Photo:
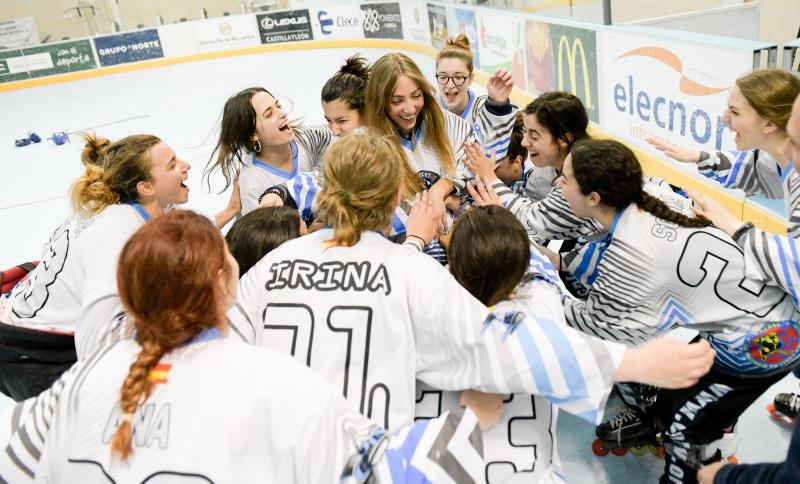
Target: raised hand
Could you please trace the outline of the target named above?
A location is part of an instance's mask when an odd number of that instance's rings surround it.
[[[663,152],[667,156],[677,161],[689,163],[698,163],[700,158],[700,151],[683,148],[674,144],[651,137],[647,137],[646,141],[657,149]]]
[[[500,104],[505,104],[508,100],[514,84],[513,75],[503,68],[499,68],[489,79],[487,85],[487,90],[489,99],[494,102]]]
[[[486,157],[480,145],[476,142],[465,142],[463,146],[466,156],[464,163],[477,178],[481,177],[493,180],[497,178],[495,174],[496,156],[494,151],[489,157]]]

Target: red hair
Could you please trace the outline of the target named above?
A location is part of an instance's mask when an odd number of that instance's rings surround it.
[[[118,259],[117,282],[121,301],[135,325],[137,340],[142,349],[132,365],[120,391],[120,404],[124,419],[113,437],[111,452],[125,461],[133,450],[131,445],[132,431],[131,418],[140,403],[146,401],[154,386],[147,376],[164,354],[203,331],[218,326],[225,318],[225,295],[220,283],[219,273],[228,275],[225,243],[220,233],[207,218],[189,211],[174,210],[147,223],[127,241]]]

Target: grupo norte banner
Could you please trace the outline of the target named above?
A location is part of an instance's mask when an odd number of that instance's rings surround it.
[[[0,82],[6,82],[23,79],[39,77],[91,69],[97,67],[90,40],[80,40],[55,44],[49,44],[12,51],[0,52]]]
[[[164,57],[158,32],[156,29],[145,30],[93,38],[100,65],[109,66],[151,59]]]
[[[476,15],[475,11],[458,8],[452,10],[451,22],[448,29],[451,37],[454,37],[460,34],[464,34],[468,38],[470,45],[470,49],[473,56],[473,67],[477,69],[481,68],[480,56],[478,46],[478,32],[476,22]]]
[[[199,22],[193,22],[193,31],[197,52],[208,52],[260,45],[258,25],[253,15],[243,15],[241,16],[231,16],[209,19]]]
[[[445,7],[438,5],[428,4],[427,8],[429,28],[431,35],[431,42],[436,49],[441,48],[448,39],[447,16]]]
[[[256,17],[261,38],[261,42],[265,44],[309,40],[313,39],[309,9],[302,9],[300,10],[295,10],[261,14]]]
[[[736,78],[752,69],[752,52],[648,36],[607,31],[602,33],[602,85],[600,91],[601,107],[601,126],[612,134],[631,141],[654,152],[644,140],[648,137],[660,138],[681,146],[707,149],[734,149],[733,138],[720,118],[727,105],[727,98]]]
[[[525,89],[524,46],[524,22],[515,17],[490,13],[480,13],[477,15],[478,47],[482,70],[488,73],[492,73],[499,68],[504,68],[513,74],[515,86],[521,89]]]
[[[399,4],[395,3],[378,3],[374,4],[360,4],[363,15],[363,19],[362,23],[363,27],[364,37],[369,38],[402,39],[403,35],[402,17]]]
[[[336,39],[362,39],[364,35],[362,28],[362,12],[358,6],[353,4],[351,5],[333,5],[325,7],[310,9],[312,27],[314,38],[319,40]]]
[[[405,1],[400,3],[403,27],[403,36],[405,40],[415,41],[427,45],[431,45],[431,36],[426,6],[424,2],[411,2]]]
[[[591,120],[597,123],[600,119],[600,103],[598,97],[597,44],[595,31],[530,20],[527,20],[525,26],[526,76],[528,92],[535,94],[556,90],[570,92],[580,98],[586,107]]]

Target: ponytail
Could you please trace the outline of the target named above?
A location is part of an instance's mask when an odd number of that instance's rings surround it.
[[[121,422],[112,439],[111,446],[112,457],[117,454],[122,462],[126,461],[133,451],[132,446],[133,427],[132,420],[140,402],[146,401],[153,389],[153,382],[150,377],[150,373],[166,352],[155,342],[141,342],[142,348],[135,361],[131,365],[127,376],[120,391]]]
[[[468,37],[464,34],[459,34],[457,37],[449,39],[447,41],[437,54],[436,63],[437,68],[441,60],[448,58],[455,58],[461,60],[466,64],[467,70],[470,75],[473,73],[473,56],[470,47],[470,43]]]
[[[393,140],[387,137],[378,137],[371,134],[354,133],[343,138],[329,148],[325,155],[323,173],[324,179],[318,202],[323,219],[334,227],[334,244],[341,246],[352,246],[360,240],[361,233],[366,230],[383,230],[390,226],[395,203],[395,199],[403,181],[403,166],[406,162],[402,150],[394,146]]]
[[[635,202],[640,209],[650,213],[656,217],[687,227],[700,228],[710,225],[710,221],[703,217],[691,218],[673,210],[660,200],[643,191],[643,173],[639,162],[633,152],[626,146],[616,140],[585,140],[574,146],[571,152],[573,173],[583,195],[595,192],[600,196],[601,203],[620,211]]]
[[[711,222],[707,218],[700,216],[693,218],[673,210],[662,201],[642,190],[639,199],[636,203],[639,208],[651,214],[656,217],[676,224],[684,227],[697,228],[702,228],[710,226]]]
[[[173,210],[142,226],[126,243],[119,256],[116,278],[120,299],[136,330],[136,339],[141,348],[120,389],[121,422],[112,439],[111,455],[125,461],[133,451],[132,444],[136,411],[149,397],[158,381],[151,377],[151,373],[164,355],[208,329],[224,327],[228,298],[232,297],[220,283],[220,273],[228,280],[235,277],[234,266],[228,264],[224,239],[217,229],[206,217],[184,210]]]
[[[117,203],[119,199],[104,182],[104,167],[107,149],[112,144],[108,139],[99,137],[95,134],[82,133],[81,137],[85,143],[81,156],[81,161],[85,167],[85,172],[72,186],[70,190],[71,204],[75,212],[83,216],[90,216],[100,211],[107,206]]]

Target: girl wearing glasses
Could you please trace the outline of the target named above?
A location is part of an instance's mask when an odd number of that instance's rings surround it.
[[[514,123],[514,115],[518,109],[509,102],[509,95],[513,87],[513,76],[504,69],[498,69],[487,84],[488,95],[477,96],[470,88],[474,79],[473,66],[473,58],[468,38],[462,34],[453,39],[449,39],[443,48],[438,52],[436,62],[436,78],[440,94],[440,101],[443,107],[467,121],[474,129],[476,137],[487,154],[495,152],[498,160],[506,155]]]

